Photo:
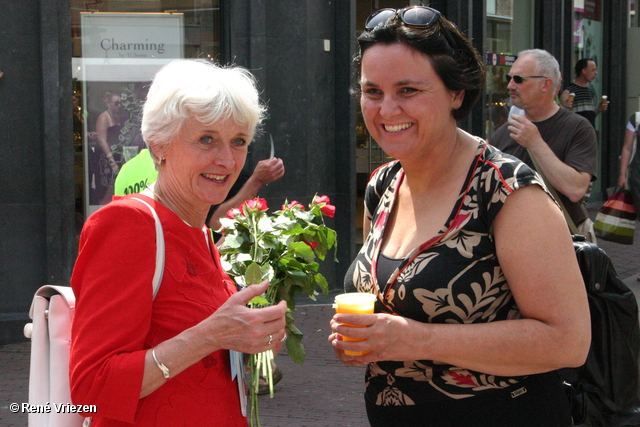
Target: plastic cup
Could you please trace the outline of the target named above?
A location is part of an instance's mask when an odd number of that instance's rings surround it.
[[[345,293],[345,294],[336,295],[334,307],[337,313],[362,314],[373,314],[375,302],[377,298],[375,294],[365,293]],[[345,354],[353,356],[361,356],[370,353],[370,351],[345,351]],[[356,338],[351,338],[346,336],[342,336],[344,341],[364,341],[364,339]],[[344,325],[355,327],[365,327],[358,325],[346,324]]]

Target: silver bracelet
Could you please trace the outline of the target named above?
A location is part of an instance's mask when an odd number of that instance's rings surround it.
[[[168,368],[163,363],[159,362],[156,356],[155,352],[155,348],[152,348],[152,355],[153,359],[160,370],[161,370],[164,377],[166,379],[170,378],[170,373]]]

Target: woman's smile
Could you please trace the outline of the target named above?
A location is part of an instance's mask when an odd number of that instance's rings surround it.
[[[396,133],[409,128],[413,126],[413,124],[411,123],[404,123],[406,124],[390,125],[383,125],[384,129],[388,132],[392,133]]]
[[[362,58],[361,81],[361,106],[363,117],[371,135],[385,152],[390,156],[405,162],[418,158],[431,146],[438,143],[448,130],[455,128],[455,121],[451,112],[460,106],[462,97],[456,97],[456,93],[447,89],[435,70],[429,58],[419,54],[405,45],[397,43],[375,45],[365,51]]]
[[[207,179],[219,183],[224,183],[228,175],[217,175],[211,174],[203,173],[200,175]]]

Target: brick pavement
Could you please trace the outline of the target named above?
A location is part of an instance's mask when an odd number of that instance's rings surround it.
[[[303,367],[293,363],[284,352],[275,360],[284,373],[283,379],[275,388],[275,395],[272,400],[267,396],[260,396],[260,408],[263,427],[281,426],[302,427],[367,426],[362,393],[364,385],[364,368],[354,368],[346,367],[337,362],[327,341],[329,320],[334,313],[328,302],[332,300],[331,296],[326,300],[319,300],[317,304],[305,305],[310,301],[301,301],[295,313],[296,324],[305,336],[304,341],[308,357]],[[27,426],[26,414],[11,414],[7,406],[13,402],[27,402],[28,393],[29,341],[0,346],[0,427]],[[640,299],[640,283],[635,279],[640,272],[640,233],[633,245],[621,245],[604,241],[598,242],[611,258],[618,273]],[[598,207],[591,207],[590,212],[594,217]]]
[[[275,387],[275,394],[273,400],[267,396],[260,396],[260,413],[263,427],[278,427],[282,426],[301,427],[368,426],[362,395],[364,384],[364,368],[354,368],[346,367],[339,363],[327,341],[329,321],[334,312],[331,306],[321,299],[320,304],[298,306],[295,313],[296,325],[303,333],[307,356],[304,365],[300,366],[291,361],[284,350],[275,360],[284,373],[283,379]],[[27,414],[13,414],[7,409],[10,403],[28,402],[28,378],[30,347],[29,341],[0,346],[0,427],[27,426]]]

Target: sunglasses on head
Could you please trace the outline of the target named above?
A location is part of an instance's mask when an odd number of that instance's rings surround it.
[[[433,26],[440,18],[440,13],[438,10],[424,6],[413,6],[397,10],[390,8],[380,9],[369,16],[365,23],[365,30],[370,31],[374,29],[378,24],[389,21],[398,16],[405,25],[414,27],[423,28]]]
[[[512,75],[506,74],[506,80],[508,84],[512,78],[516,84],[522,84],[525,79],[530,78],[548,78],[545,76],[526,76],[516,75],[510,76]]]
[[[416,28],[429,28],[441,21],[441,14],[438,10],[425,6],[412,6],[401,9],[397,9],[387,8],[378,10],[368,17],[365,23],[365,31],[371,31],[380,24],[388,22],[398,17],[405,26]],[[453,46],[453,39],[446,26],[441,25],[442,33],[450,46]]]

